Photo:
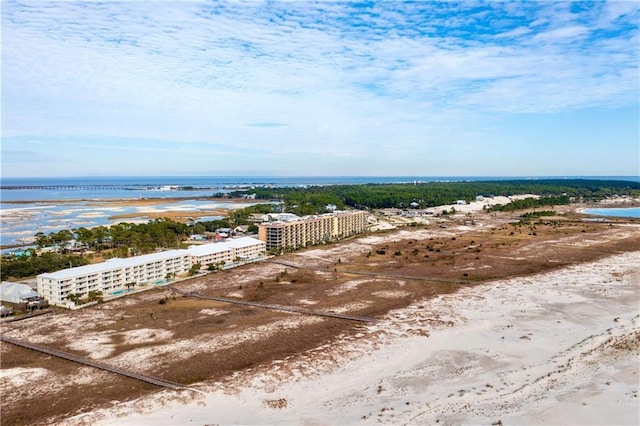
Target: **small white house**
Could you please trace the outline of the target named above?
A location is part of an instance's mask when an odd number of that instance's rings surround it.
[[[26,284],[3,281],[0,285],[0,301],[16,304],[24,303],[39,298],[39,294]]]

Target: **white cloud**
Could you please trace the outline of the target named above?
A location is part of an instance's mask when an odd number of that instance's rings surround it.
[[[575,42],[576,38],[581,38],[584,36],[588,35],[589,31],[586,27],[578,25],[574,25],[572,26],[559,28],[551,30],[538,34],[534,37],[534,41],[539,42],[549,42],[547,41],[561,42],[566,41]]]
[[[190,148],[194,142],[249,150],[257,146],[294,155],[323,155],[339,158],[371,158],[370,147],[384,150],[393,140],[396,155],[406,155],[421,146],[428,147],[444,137],[455,145],[483,122],[477,118],[491,111],[507,114],[559,112],[589,107],[611,108],[636,104],[638,96],[638,50],[637,7],[616,3],[590,4],[573,11],[571,3],[476,3],[379,2],[366,7],[353,2],[229,3],[180,2],[164,3],[132,2],[31,2],[2,4],[3,136],[87,137],[167,140]],[[597,32],[605,27],[612,31],[603,35]]]

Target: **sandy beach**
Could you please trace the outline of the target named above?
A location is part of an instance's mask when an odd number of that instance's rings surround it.
[[[229,382],[201,384],[177,397],[174,393],[162,392],[133,401],[68,419],[64,424],[142,425],[152,424],[500,424],[639,424],[638,397],[640,341],[640,252],[630,252],[542,274],[492,282],[428,300],[391,312],[375,325],[366,326],[357,337],[274,362],[270,366],[236,374]]]
[[[286,264],[267,261],[174,283],[184,292],[264,302],[377,319],[374,323],[343,321],[178,296],[169,289],[156,288],[91,307],[2,325],[4,335],[182,384],[185,390],[163,391],[152,385],[1,343],[2,424],[132,425],[163,424],[638,424],[638,392],[640,348],[640,227],[633,220],[607,223],[570,220],[516,224],[510,214],[474,212],[472,217],[462,212],[437,224],[403,228],[355,237],[336,244],[317,246],[276,258]]]

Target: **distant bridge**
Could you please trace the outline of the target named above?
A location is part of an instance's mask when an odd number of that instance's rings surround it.
[[[1,190],[142,190],[155,188],[155,186],[143,185],[138,186],[134,185],[123,186],[117,185],[49,185],[45,186],[39,185],[22,185],[18,186],[14,185],[5,185],[0,187]]]

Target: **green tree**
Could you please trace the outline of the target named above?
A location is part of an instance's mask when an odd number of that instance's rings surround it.
[[[88,301],[91,302],[96,301],[100,304],[103,300],[103,292],[99,290],[93,290],[88,292]]]
[[[74,230],[74,234],[77,242],[85,247],[90,247],[95,246],[94,240],[94,235],[92,230],[82,227]]]
[[[47,235],[41,232],[39,232],[35,234],[35,242],[38,248],[42,248],[47,247],[53,245],[52,239]]]
[[[67,299],[74,303],[74,305],[78,306],[80,304],[79,302],[81,298],[81,295],[76,293],[72,293],[67,296]]]
[[[199,263],[195,263],[197,264],[192,265],[188,273],[191,276],[195,275],[199,273],[201,268],[201,264]]]
[[[62,230],[56,233],[52,233],[48,236],[51,238],[53,244],[58,247],[58,249],[64,248],[68,242],[72,240],[74,237],[73,233],[69,230]]]

